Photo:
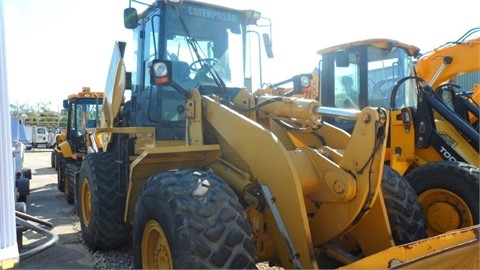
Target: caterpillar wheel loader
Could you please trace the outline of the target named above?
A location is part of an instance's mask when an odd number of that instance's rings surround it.
[[[406,177],[420,198],[427,218],[429,235],[435,235],[454,229],[479,224],[479,163],[478,131],[459,114],[449,108],[441,96],[456,95],[448,86],[440,85],[434,90],[424,82],[431,79],[417,77],[414,63],[419,51],[417,47],[388,39],[370,39],[335,46],[318,51],[322,58],[319,65],[321,72],[312,77],[318,83],[312,82],[318,89],[319,101],[325,106],[348,109],[355,111],[368,106],[375,106],[390,108],[390,121],[388,145],[386,151],[386,163],[402,175]],[[354,122],[343,117],[323,117],[324,120],[351,133]],[[457,65],[457,73],[449,69],[450,74],[459,74],[467,70],[462,64],[454,61]],[[460,52],[471,47],[462,43],[457,46]],[[426,63],[421,57],[419,62]],[[439,77],[443,80],[449,77]]]
[[[57,187],[59,191],[64,192],[66,196],[66,200],[69,204],[73,204],[75,199],[75,181],[81,165],[88,152],[87,145],[85,139],[85,134],[87,129],[95,127],[99,125],[101,108],[103,101],[104,92],[92,92],[89,87],[83,87],[82,91],[68,96],[63,102],[63,106],[67,113],[67,126],[64,132],[57,136],[56,146],[51,153],[52,167],[55,167],[57,174]]]
[[[351,134],[322,121],[323,110],[318,101],[291,96],[253,95],[247,87],[252,78],[247,76],[249,64],[262,50],[247,42],[249,35],[264,37],[269,45],[268,35],[260,35],[264,26],[259,13],[251,10],[239,10],[193,1],[156,1],[140,13],[131,6],[124,11],[125,26],[134,31],[133,53],[127,59],[134,58],[132,71],[126,72],[126,44],[120,41],[115,44],[104,97],[100,127],[87,130],[86,143],[92,150],[82,163],[77,184],[79,214],[83,239],[91,250],[112,249],[132,240],[135,268],[256,268],[255,263],[267,261],[286,268],[325,268],[329,263],[347,267],[351,264],[371,266],[361,259],[374,259],[376,268],[412,265],[426,267],[433,262],[447,267],[444,257],[459,251],[471,256],[473,260],[455,260],[457,267],[478,267],[478,226],[450,233],[451,241],[440,238],[425,239],[425,220],[415,193],[405,181],[400,182],[394,173],[388,179],[391,184],[390,199],[381,188],[389,116],[386,110],[368,106],[356,115],[356,126]],[[395,201],[395,207],[387,207],[386,199]],[[131,95],[124,95],[127,88]]]

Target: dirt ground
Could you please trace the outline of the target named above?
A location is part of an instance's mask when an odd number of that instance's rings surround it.
[[[15,269],[93,269],[93,259],[91,254],[80,241],[78,224],[77,219],[73,211],[74,207],[66,202],[65,195],[57,189],[56,171],[51,166],[51,149],[40,149],[27,150],[24,161],[24,167],[29,167],[32,171],[32,178],[30,182],[30,187],[31,193],[27,198],[27,214],[33,217],[52,224],[54,226],[50,231],[58,236],[58,241],[41,251],[32,256],[22,256],[22,254],[31,254],[33,249],[49,243],[50,238],[40,233],[30,230],[23,233],[23,245],[20,251],[21,256],[20,261],[15,267]],[[35,221],[30,224],[39,225]]]

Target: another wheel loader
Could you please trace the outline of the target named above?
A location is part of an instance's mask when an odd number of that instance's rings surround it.
[[[420,197],[428,222],[429,235],[436,235],[451,230],[479,223],[479,180],[480,176],[479,143],[479,133],[466,119],[465,115],[455,113],[441,97],[458,95],[446,85],[439,85],[435,91],[426,82],[432,79],[416,77],[415,62],[419,51],[418,47],[387,39],[369,39],[331,47],[319,51],[322,57],[319,67],[320,73],[313,89],[317,91],[321,105],[349,109],[353,112],[368,106],[378,106],[390,109],[390,117],[389,138],[386,153],[386,163],[401,174],[405,176]],[[450,75],[445,77],[441,71],[437,72],[438,81],[442,81],[465,72],[479,69],[479,63],[467,62],[463,66],[461,58],[475,58],[475,54],[455,58],[463,52],[472,52],[471,46],[476,47],[478,56],[478,44],[475,40],[471,43],[466,41],[455,46],[459,52],[453,55],[453,44],[446,52],[434,51],[438,56],[451,55],[456,64],[442,69]],[[326,121],[351,133],[354,122],[343,117],[323,117]],[[418,59],[418,70],[423,68],[429,60],[436,57],[431,57]],[[352,79],[352,90],[347,90],[343,84],[346,78]],[[478,107],[474,106],[471,111],[478,116]]]
[[[57,186],[60,191],[65,193],[67,202],[73,204],[75,200],[75,183],[77,175],[84,158],[88,152],[85,137],[86,130],[95,127],[99,125],[101,108],[103,101],[104,92],[92,92],[89,87],[83,87],[82,91],[68,96],[63,102],[63,107],[68,113],[66,130],[56,137],[57,142],[51,154],[52,167],[55,167],[57,172]]]
[[[115,44],[104,97],[100,127],[86,131],[87,144],[92,150],[83,161],[77,184],[80,221],[83,239],[91,250],[115,248],[133,240],[134,268],[256,268],[255,263],[265,261],[287,268],[323,268],[330,266],[389,268],[413,265],[423,269],[434,261],[438,265],[451,266],[441,260],[461,249],[474,260],[455,260],[456,267],[478,267],[478,227],[449,233],[450,241],[439,238],[426,239],[425,220],[415,193],[405,180],[401,182],[393,170],[389,172],[390,198],[381,188],[389,115],[383,108],[367,107],[355,115],[356,123],[352,135],[323,121],[322,116],[328,108],[321,107],[318,101],[285,96],[263,95],[255,96],[243,85],[249,85],[252,78],[246,76],[251,58],[246,57],[261,53],[260,48],[249,45],[246,41],[251,32],[262,30],[260,13],[250,10],[238,10],[200,2],[199,1],[156,1],[140,14],[131,6],[124,11],[125,27],[134,30],[133,58],[135,64],[130,74],[125,68],[126,44],[120,41]],[[131,91],[130,100],[123,97],[126,88]]]

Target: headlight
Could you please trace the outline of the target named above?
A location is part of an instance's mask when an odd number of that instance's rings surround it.
[[[156,59],[153,61],[149,71],[152,85],[165,85],[171,83],[171,77],[170,79],[171,74],[172,64],[170,61],[164,61]]]
[[[301,82],[301,87],[309,87],[310,85],[310,81],[309,77],[305,76],[302,76],[300,80]]]
[[[159,77],[164,77],[168,75],[168,69],[165,63],[163,62],[158,62],[153,65],[153,68],[154,76],[158,78]]]

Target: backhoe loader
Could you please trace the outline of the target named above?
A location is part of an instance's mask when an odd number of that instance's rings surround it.
[[[446,85],[441,85],[434,89],[426,83],[433,79],[417,77],[414,63],[419,51],[418,47],[387,39],[370,39],[335,46],[318,51],[322,58],[318,68],[321,72],[312,77],[319,99],[323,106],[345,108],[355,111],[368,106],[378,106],[390,109],[389,137],[386,152],[386,163],[396,171],[405,176],[415,190],[421,200],[427,218],[429,235],[436,235],[454,229],[479,224],[479,218],[479,133],[465,119],[462,115],[455,113],[441,97],[457,95]],[[448,71],[451,76],[474,70],[478,63],[467,62],[466,67],[462,68],[461,60],[454,57],[457,66],[447,66],[443,71]],[[323,117],[324,120],[351,133],[354,122],[343,117]],[[460,43],[456,47],[460,52],[469,51],[471,46],[479,46]],[[423,69],[429,58],[419,58],[417,69]],[[341,83],[349,81],[344,78],[351,78],[351,89]],[[442,76],[440,80],[446,80],[449,76]],[[442,55],[440,48],[437,54]],[[475,111],[478,117],[478,106]]]
[[[478,60],[480,56],[480,27],[470,29],[457,40],[452,42],[448,42],[422,55],[418,60],[416,66],[417,75],[425,80],[434,89],[436,89],[443,84],[448,83],[452,80],[461,75],[480,71],[480,64]]]
[[[479,130],[479,117],[480,93],[479,89],[480,77],[477,76],[477,80],[475,84],[468,86],[468,91],[461,89],[459,85],[455,84],[455,80],[462,75],[474,73],[480,74],[480,28],[476,27],[469,30],[457,40],[452,42],[448,42],[423,55],[418,59],[416,67],[417,75],[429,83],[432,88],[442,97],[449,107],[462,117],[471,123],[478,132]]]
[[[104,92],[92,92],[89,87],[83,87],[81,92],[76,93],[69,95],[67,99],[63,100],[63,106],[67,113],[67,125],[66,130],[56,137],[56,145],[52,151],[51,155],[52,165],[57,170],[57,186],[58,190],[65,193],[67,202],[73,205],[75,198],[75,180],[81,165],[85,156],[88,152],[87,146],[85,140],[85,133],[88,128],[93,128],[99,125],[101,106],[103,102]]]
[[[238,10],[200,2],[186,1],[156,1],[140,13],[131,6],[124,11],[125,27],[133,30],[136,40],[133,45],[134,68],[128,72],[125,65],[126,45],[123,41],[115,43],[104,96],[100,126],[86,132],[86,145],[92,150],[82,163],[77,184],[80,221],[83,239],[91,250],[115,248],[133,240],[134,268],[256,268],[255,263],[267,261],[285,268],[324,268],[332,265],[337,266],[371,267],[370,260],[376,261],[374,268],[405,267],[411,264],[425,268],[433,262],[448,266],[440,261],[460,249],[473,260],[454,260],[459,268],[478,267],[478,226],[448,234],[455,239],[433,238],[425,240],[426,234],[425,221],[418,198],[407,182],[389,170],[388,193],[381,188],[387,135],[389,116],[385,109],[367,106],[355,115],[356,122],[352,135],[321,120],[326,110],[318,101],[291,96],[253,95],[247,87],[252,78],[245,76],[252,55],[258,55],[262,50],[246,42],[248,35],[264,29],[260,13],[250,10]]]

